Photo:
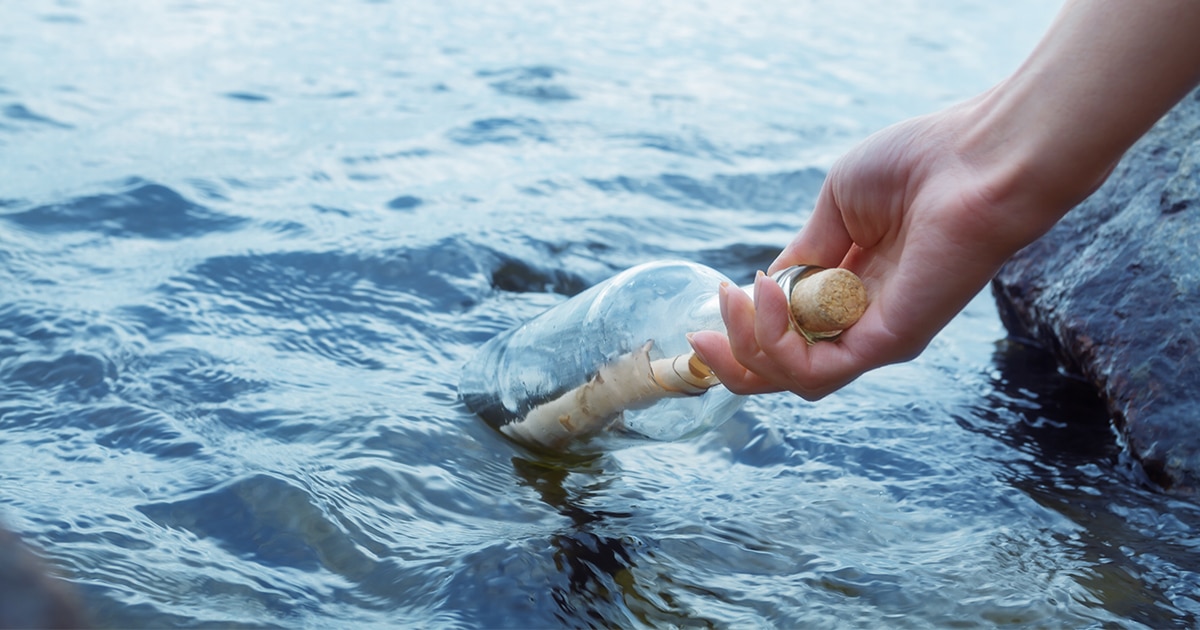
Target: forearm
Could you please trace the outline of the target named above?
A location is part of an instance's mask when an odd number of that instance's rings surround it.
[[[1200,80],[1200,0],[1070,0],[1030,57],[1013,75],[974,101],[971,105],[974,123],[963,137],[961,151],[972,161],[992,170],[993,193],[998,197],[1017,196],[1018,203],[998,204],[1009,207],[1023,205],[1042,215],[1028,218],[1035,237],[1100,185],[1124,152]]]
[[[1042,103],[1062,129],[1075,131],[1094,140],[1095,144],[1081,148],[1107,153],[1118,152],[1145,132],[1154,121],[1188,91],[1200,76],[1200,3],[1193,0],[1069,0],[1041,43],[1013,76],[1029,95],[1042,95]],[[1079,138],[1071,138],[1071,144],[1080,144]]]

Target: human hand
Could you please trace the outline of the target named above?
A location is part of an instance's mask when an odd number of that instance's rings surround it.
[[[1069,0],[1037,47],[1015,73],[980,96],[938,113],[897,124],[865,140],[832,166],[809,221],[771,266],[771,271],[793,264],[846,267],[864,279],[870,303],[862,318],[836,341],[809,345],[788,327],[787,303],[781,290],[764,276],[756,279],[754,300],[737,291],[722,290],[721,309],[729,333],[697,332],[691,338],[693,348],[732,392],[748,394],[787,390],[810,399],[821,398],[873,368],[915,357],[989,280],[1006,258],[1048,230],[1064,213],[1100,185],[1128,147],[1200,81],[1200,2],[1181,0],[1141,3],[1103,3]]]
[[[942,328],[985,286],[1005,259],[1050,226],[1058,215],[1032,210],[1027,196],[1020,196],[1023,207],[1013,208],[1014,196],[995,194],[994,173],[972,161],[971,144],[961,142],[971,122],[972,105],[968,103],[933,115],[907,121],[879,132],[850,151],[831,168],[808,223],[772,264],[769,272],[797,263],[850,269],[861,277],[867,289],[869,305],[862,318],[835,341],[810,344],[789,327],[787,298],[776,284],[761,273],[755,281],[753,299],[740,290],[721,290],[720,304],[728,333],[698,332],[690,337],[694,349],[732,392],[746,394],[788,390],[808,399],[819,399],[871,369],[916,357]]]

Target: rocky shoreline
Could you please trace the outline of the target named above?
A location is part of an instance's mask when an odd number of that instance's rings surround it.
[[[1013,336],[1028,339],[1052,351],[1065,368],[1091,381],[1105,401],[1130,453],[1141,462],[1150,478],[1169,492],[1194,496],[1200,493],[1200,260],[1200,93],[1199,89],[1183,100],[1129,151],[1105,184],[1064,218],[1052,231],[1014,256],[997,275],[991,286],[1004,324]]]

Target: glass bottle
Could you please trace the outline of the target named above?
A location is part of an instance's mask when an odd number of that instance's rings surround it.
[[[552,308],[533,319],[488,341],[463,370],[458,393],[467,407],[505,435],[534,449],[591,453],[634,439],[675,440],[690,437],[714,428],[732,416],[745,399],[722,387],[707,367],[692,352],[685,335],[698,330],[725,331],[717,297],[720,284],[733,282],[710,267],[684,261],[657,261],[630,268]],[[859,317],[866,302],[861,283],[848,271],[793,266],[772,276],[792,298],[794,327],[811,341],[833,337]],[[799,314],[807,303],[809,313],[800,325]],[[836,286],[822,288],[831,278]]]

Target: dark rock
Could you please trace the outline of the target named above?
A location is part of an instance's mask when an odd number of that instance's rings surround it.
[[[73,588],[70,584],[52,574],[48,566],[13,532],[0,528],[0,628],[26,629],[55,628],[82,628],[88,625]]]
[[[1004,323],[1012,335],[1027,338],[1050,349],[1065,368],[1090,380],[1106,403],[1130,453],[1141,462],[1149,477],[1164,488],[1187,496],[1200,493],[1200,184],[1200,93],[1198,89],[1181,102],[1126,154],[1106,183],[1042,238],[1021,251],[1003,267],[991,285]]]

